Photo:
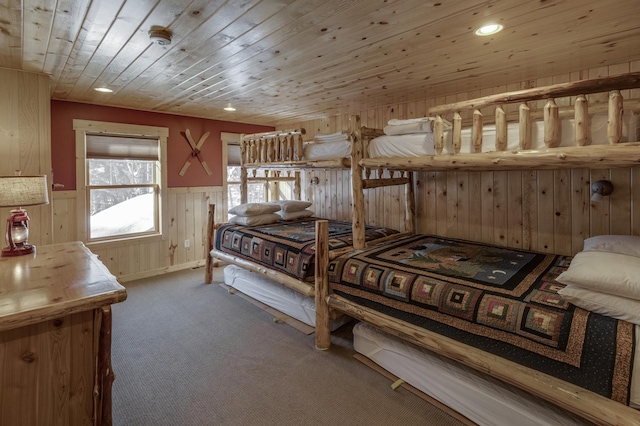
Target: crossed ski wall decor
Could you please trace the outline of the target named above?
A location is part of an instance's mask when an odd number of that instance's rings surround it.
[[[190,130],[187,128],[184,133],[185,136],[192,150],[192,151],[178,174],[183,177],[190,166],[193,159],[195,156],[197,158],[208,175],[211,177],[212,173],[206,162],[203,159],[201,155],[201,149],[205,141],[210,134],[210,132],[204,133],[196,144],[191,135]]]

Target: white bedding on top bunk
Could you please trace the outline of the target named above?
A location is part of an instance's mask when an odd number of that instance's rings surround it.
[[[315,327],[315,303],[314,299],[310,298],[283,285],[267,278],[260,274],[246,270],[235,265],[227,265],[224,270],[224,283],[257,300],[285,314],[310,326]],[[350,321],[349,316],[344,315],[330,322],[330,327],[331,331]]]
[[[609,144],[607,136],[607,124],[608,118],[606,114],[596,114],[590,116],[590,124],[591,132],[590,145]],[[632,142],[636,140],[635,130],[636,126],[636,114],[626,110],[623,115],[622,137],[621,142]],[[561,120],[560,141],[559,146],[575,146],[574,129],[574,118]],[[531,128],[531,149],[546,149],[544,142],[544,121],[533,121]],[[495,125],[484,125],[483,129],[482,152],[496,151],[495,144]],[[507,123],[507,150],[519,150],[519,123]],[[467,153],[471,152],[471,128],[463,128],[462,133],[461,152]],[[445,147],[443,153],[453,153],[452,134],[450,131],[445,138]]]
[[[303,156],[305,160],[331,160],[340,158],[349,157],[351,153],[351,143],[347,140],[340,141],[316,143],[312,142],[303,144]]]
[[[575,425],[590,424],[557,407],[550,403],[466,366],[392,336],[369,324],[360,322],[353,327],[354,349],[401,379],[453,409],[479,425],[496,426],[500,425],[509,426]]]
[[[435,155],[434,142],[434,138],[432,133],[428,132],[427,133],[398,135],[383,135],[370,140],[368,148],[368,153],[370,158],[387,157],[409,157]]]
[[[395,135],[384,135],[370,140],[368,153],[370,158],[387,157],[409,157],[435,155],[433,134],[429,132],[421,134]],[[591,139],[590,143],[594,145],[601,144],[608,144],[607,133],[607,122],[608,118],[606,114],[596,114],[590,116]],[[636,142],[637,115],[630,111],[625,111],[623,115],[622,142]],[[574,135],[574,118],[561,120],[561,139],[560,146],[575,146]],[[536,121],[532,123],[531,137],[532,141],[531,149],[545,149],[544,138],[544,121]],[[495,125],[483,125],[482,152],[489,152],[496,151],[495,144]],[[507,150],[519,150],[519,123],[508,123],[507,130]],[[471,153],[471,128],[462,128],[462,134],[461,153]],[[445,131],[443,154],[453,154],[452,131]]]

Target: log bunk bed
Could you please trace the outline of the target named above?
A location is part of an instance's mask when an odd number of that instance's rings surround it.
[[[213,220],[215,206],[210,205],[208,228],[209,255],[206,261],[205,283],[212,283],[212,269],[220,260],[231,265],[225,268],[225,283],[237,289],[259,301],[311,326],[315,326],[315,286],[313,280],[313,245],[315,241],[315,217],[257,226],[214,225]],[[247,204],[248,184],[258,182],[265,182],[277,188],[278,182],[294,182],[293,198],[296,202],[301,200],[300,170],[319,169],[349,169],[350,157],[326,158],[328,151],[335,151],[336,143],[324,143],[314,153],[312,144],[303,143],[304,128],[290,130],[270,132],[242,136],[240,148],[241,166],[241,204]],[[331,221],[332,241],[335,249],[332,253],[333,258],[352,250],[351,223]],[[380,227],[370,227],[362,233],[362,239],[382,241],[396,231]],[[340,314],[332,313],[332,329],[337,328],[349,319]],[[350,153],[352,144],[345,136],[345,140],[339,144],[338,151]],[[251,255],[239,245],[251,242]],[[265,250],[271,251],[267,257],[254,255]],[[276,260],[277,255],[282,257],[282,263]],[[275,194],[278,189],[271,189],[270,193]]]
[[[336,257],[328,250],[327,221],[316,222],[316,263],[315,276],[316,324],[316,348],[326,351],[332,340],[327,326],[330,310],[340,312],[376,327],[393,336],[463,365],[562,409],[579,420],[599,424],[640,425],[640,411],[631,407],[640,397],[632,395],[640,370],[634,372],[634,355],[640,358],[638,325],[580,309],[558,297],[556,291],[564,286],[554,279],[569,267],[572,258],[496,247],[483,252],[480,244],[441,239],[417,234],[367,248],[363,238],[364,208],[363,189],[393,184],[407,184],[407,197],[413,197],[411,171],[488,171],[573,168],[606,169],[640,166],[640,142],[623,142],[623,109],[638,111],[638,101],[622,101],[621,90],[640,88],[640,72],[523,90],[430,108],[428,112],[433,118],[434,155],[417,157],[367,158],[357,116],[351,167],[354,203],[353,235],[355,251]],[[461,281],[457,271],[447,276],[447,263],[438,265],[444,274],[432,274],[429,244],[444,246],[457,256],[444,259],[452,262],[475,260],[475,256],[490,258],[488,265],[515,257],[537,258],[526,272],[501,288],[481,279]],[[588,105],[585,95],[608,92],[605,144],[590,143],[589,114],[603,109],[601,105]],[[482,152],[483,117],[480,108],[495,107],[495,148],[490,152]],[[545,100],[543,139],[545,147],[536,146],[531,137],[533,114],[529,101]],[[519,149],[509,149],[507,117],[501,105],[520,103],[518,114]],[[562,146],[559,137],[562,117],[568,114],[575,116],[575,146]],[[462,153],[462,111],[472,111],[470,152]],[[596,337],[564,335],[567,329],[575,329],[579,323],[583,330],[602,325]],[[458,297],[456,307],[440,304],[450,283],[458,284],[457,291],[446,293]],[[557,106],[554,98],[576,96],[573,111],[568,112]],[[407,228],[415,232],[413,201],[408,199],[406,205]],[[520,314],[502,317],[510,303],[517,304]],[[456,311],[462,301],[478,307],[477,311]],[[595,378],[598,369],[609,370],[614,377]],[[417,268],[407,268],[411,256],[418,257]],[[445,131],[445,118],[452,114],[450,132]],[[631,140],[637,140],[638,127],[629,130]],[[483,317],[484,324],[472,323],[484,313],[496,314]],[[526,347],[522,336],[532,337],[531,348]],[[449,133],[451,150],[445,154]],[[375,181],[368,170],[377,170]],[[516,292],[515,301],[504,302]],[[390,177],[383,178],[382,170],[387,170]],[[481,334],[486,328],[494,331],[486,335]],[[497,338],[494,344],[489,344],[488,338]],[[555,330],[543,328],[553,323]],[[595,351],[604,347],[604,354]]]

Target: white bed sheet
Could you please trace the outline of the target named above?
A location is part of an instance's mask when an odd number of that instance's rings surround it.
[[[496,426],[511,426],[584,425],[589,423],[541,399],[528,394],[517,388],[451,360],[392,336],[369,324],[360,322],[353,327],[355,350],[370,359],[396,376],[453,409],[479,425]],[[632,389],[632,399],[637,400]],[[636,369],[638,364],[636,356]]]
[[[330,160],[348,157],[351,155],[351,143],[347,140],[341,140],[343,141],[315,143],[311,142],[303,144],[303,155],[305,160]]]
[[[368,154],[370,158],[389,157],[415,157],[420,156],[435,155],[434,142],[434,138],[431,132],[426,133],[401,135],[383,135],[370,140],[368,148]]]
[[[224,283],[257,300],[285,314],[310,326],[315,327],[315,302],[314,300],[283,285],[254,272],[246,270],[235,265],[227,265],[224,270]],[[331,332],[351,320],[347,315],[341,315],[340,317],[330,321]]]

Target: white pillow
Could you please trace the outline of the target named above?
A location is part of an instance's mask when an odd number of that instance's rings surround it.
[[[624,254],[632,256],[640,257],[640,236],[620,235],[601,235],[585,239],[584,244],[583,251],[597,251]]]
[[[280,216],[274,213],[268,213],[270,214],[265,214],[250,216],[232,216],[229,220],[230,223],[239,225],[248,226],[253,226],[273,223],[278,221],[280,218]]]
[[[576,254],[567,270],[559,275],[556,280],[562,284],[577,286],[622,297],[626,297],[640,300],[640,261],[637,257],[615,253],[588,251],[584,251]]]
[[[277,201],[273,201],[268,204],[270,204],[279,206],[279,210],[286,212],[291,212],[300,211],[304,210],[312,205],[311,202],[296,200],[279,200]]]
[[[428,120],[423,122],[419,122],[407,124],[395,125],[391,125],[385,126],[383,130],[386,135],[398,135],[420,133],[425,133],[432,132],[431,124]]]
[[[573,304],[586,310],[636,324],[640,325],[640,301],[599,292],[594,291],[571,285],[569,285],[558,291],[558,292],[565,300]]]
[[[291,220],[309,217],[313,216],[314,212],[310,210],[302,210],[300,211],[290,212],[286,212],[280,211],[276,213],[284,220]]]
[[[280,209],[279,207],[271,204],[263,203],[248,203],[236,206],[229,210],[229,214],[241,216],[252,216],[264,214],[274,213]]]
[[[349,141],[349,136],[342,132],[339,132],[331,134],[318,134],[314,136],[314,142],[319,143],[338,142],[345,141]]]

